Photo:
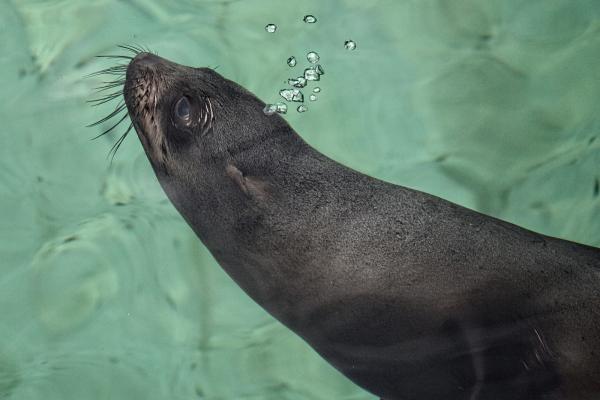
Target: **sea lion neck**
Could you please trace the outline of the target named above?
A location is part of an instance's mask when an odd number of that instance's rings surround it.
[[[286,323],[290,323],[291,312],[279,302],[295,297],[294,290],[300,288],[296,280],[288,278],[298,273],[290,260],[299,260],[307,256],[312,244],[307,241],[306,232],[310,231],[315,215],[325,216],[326,209],[319,209],[320,205],[329,202],[328,197],[338,196],[329,190],[329,183],[323,178],[326,170],[335,171],[334,162],[316,152],[289,128],[289,131],[267,136],[260,141],[249,142],[211,158],[186,159],[189,169],[168,175],[157,173],[159,181],[173,204],[228,274],[256,301]],[[317,265],[307,264],[302,268],[309,269]],[[302,302],[298,299],[295,306],[301,306]],[[272,254],[268,259],[263,254]],[[296,282],[290,287],[288,282]]]

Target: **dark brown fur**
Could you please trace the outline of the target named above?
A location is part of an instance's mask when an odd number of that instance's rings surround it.
[[[259,304],[309,343],[322,356],[358,385],[388,400],[532,400],[553,399],[590,400],[600,398],[600,250],[541,235],[417,191],[387,183],[356,172],[324,156],[306,144],[280,116],[263,114],[263,103],[246,90],[209,69],[185,67],[143,52],[129,64],[124,94],[130,115],[158,178],[169,198],[228,274]],[[173,119],[173,104],[182,96],[191,96],[192,113],[200,113],[208,98],[214,108],[212,126],[179,129]],[[144,83],[143,90],[132,83]]]

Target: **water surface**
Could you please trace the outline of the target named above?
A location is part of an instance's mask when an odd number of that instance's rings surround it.
[[[247,87],[267,102],[280,101],[278,94],[289,76],[288,57],[304,60],[307,51],[316,51],[327,71],[316,102],[306,102],[309,111],[299,114],[292,106],[285,117],[308,142],[335,160],[379,178],[423,190],[546,234],[600,246],[600,67],[600,3],[596,0],[462,0],[350,0],[146,1],[25,0],[0,2],[1,83],[0,124],[0,347],[0,399],[23,400],[142,399],[372,399],[320,359],[309,347],[266,314],[229,280],[163,195],[135,135],[128,137],[111,164],[105,157],[120,132],[94,141],[88,140],[108,127],[83,128],[108,112],[85,104],[98,81],[81,78],[107,65],[93,56],[115,52],[117,43],[144,44],[161,55],[183,64],[217,67],[219,72]],[[343,47],[349,38],[358,44],[351,53]],[[275,34],[264,32],[267,23],[278,25]],[[301,20],[310,13],[318,22],[308,25]]]

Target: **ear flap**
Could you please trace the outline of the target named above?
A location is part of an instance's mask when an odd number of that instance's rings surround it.
[[[269,184],[255,177],[248,176],[244,176],[242,172],[237,167],[232,164],[228,164],[226,167],[226,172],[229,177],[246,196],[246,197],[261,201],[267,200],[268,196],[267,188]]]

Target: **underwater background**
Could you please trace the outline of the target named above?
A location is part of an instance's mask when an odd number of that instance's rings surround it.
[[[1,0],[0,11],[0,399],[175,399],[374,399],[325,363],[301,340],[259,308],[224,273],[164,196],[135,134],[129,135],[111,161],[108,153],[121,131],[90,141],[112,123],[85,128],[111,111],[111,104],[91,108],[88,102],[102,78],[84,76],[115,63],[95,55],[124,53],[117,44],[140,44],[180,64],[212,67],[269,102],[276,102],[286,79],[301,73],[308,51],[317,51],[324,70],[317,101],[304,100],[308,110],[299,114],[291,104],[285,117],[304,139],[330,157],[372,176],[433,194],[539,232],[599,247],[600,243],[600,4],[598,0],[184,0],[176,1],[110,0]],[[294,70],[285,63],[291,55],[299,61]],[[349,38],[357,42],[355,51],[343,47]],[[308,13],[318,18],[313,25],[302,21]],[[269,22],[279,27],[274,34],[264,31]]]

